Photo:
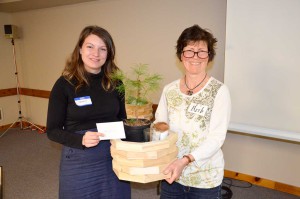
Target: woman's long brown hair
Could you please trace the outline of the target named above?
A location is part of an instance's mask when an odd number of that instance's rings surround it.
[[[79,37],[79,39],[70,57],[67,61],[64,69],[62,73],[66,80],[73,84],[77,90],[85,85],[89,85],[87,78],[87,73],[84,67],[84,63],[83,62],[80,54],[80,50],[85,40],[88,36],[92,34],[97,36],[102,39],[105,44],[107,48],[107,57],[106,61],[101,68],[101,72],[102,70],[104,75],[101,83],[103,88],[107,91],[115,88],[116,84],[111,78],[111,74],[118,70],[119,70],[114,61],[115,55],[115,46],[112,38],[110,34],[104,29],[98,26],[86,26],[82,31]]]

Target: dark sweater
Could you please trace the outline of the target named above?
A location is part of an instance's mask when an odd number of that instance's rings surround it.
[[[61,77],[57,80],[52,89],[49,100],[47,122],[47,137],[51,140],[70,147],[83,149],[82,140],[83,135],[75,133],[77,131],[92,129],[96,128],[96,123],[107,122],[120,121],[126,118],[124,97],[115,90],[110,92],[103,89],[101,85],[101,80],[103,76],[102,71],[98,74],[89,74],[88,76],[89,86],[84,86],[75,92],[75,87],[63,77]],[[75,99],[79,97],[90,97],[92,103],[91,105],[79,106],[75,104]]]

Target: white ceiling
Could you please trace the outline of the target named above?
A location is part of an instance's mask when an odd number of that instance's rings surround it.
[[[68,5],[80,3],[85,2],[94,1],[96,0],[0,0],[0,12],[12,13],[15,12],[25,11],[37,9],[47,8],[65,5]]]

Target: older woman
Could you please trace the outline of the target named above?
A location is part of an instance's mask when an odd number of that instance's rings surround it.
[[[221,147],[225,139],[230,116],[231,104],[228,88],[224,84],[208,74],[206,70],[209,62],[213,61],[215,54],[215,45],[217,41],[210,32],[195,25],[184,30],[177,41],[177,56],[182,63],[185,70],[183,77],[165,86],[155,116],[157,122],[167,122],[173,132],[178,133],[178,140],[176,144],[179,150],[177,159],[168,166],[164,171],[165,174],[171,174],[171,177],[162,182],[161,187],[161,198],[183,199],[202,198],[208,199],[221,198],[221,185],[224,173],[224,159]]]

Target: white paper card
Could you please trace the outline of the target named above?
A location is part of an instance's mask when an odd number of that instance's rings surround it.
[[[100,123],[96,123],[98,132],[104,133],[106,135],[103,137],[99,137],[100,140],[120,139],[126,138],[123,123],[122,121],[117,121],[119,122],[114,122]]]
[[[196,114],[203,116],[204,116],[207,110],[208,110],[208,106],[194,103],[193,104],[192,102],[188,108],[188,112]]]

